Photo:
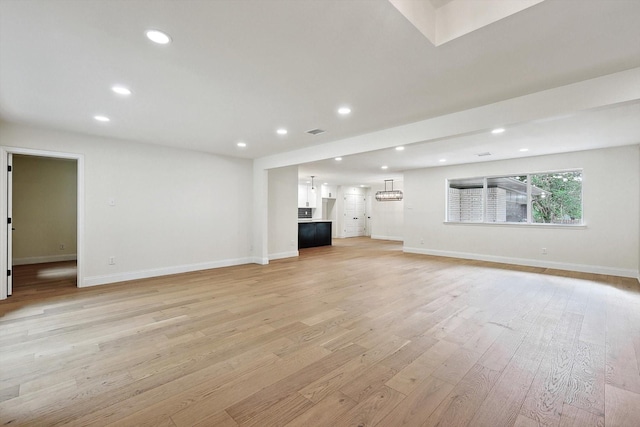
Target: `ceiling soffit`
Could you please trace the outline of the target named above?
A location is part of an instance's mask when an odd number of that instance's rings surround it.
[[[438,46],[498,21],[537,4],[545,0],[486,0],[482,1],[470,0],[434,0],[426,1],[404,0],[388,0],[392,5],[426,37],[433,45]]]

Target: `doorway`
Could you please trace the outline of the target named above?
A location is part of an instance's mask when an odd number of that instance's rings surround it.
[[[366,232],[366,216],[365,212],[366,204],[366,197],[361,194],[345,194],[344,201],[344,237],[354,237],[365,236]]]
[[[77,160],[14,154],[12,161],[12,286],[14,292],[29,289],[57,286],[76,286],[77,234]],[[57,280],[43,280],[53,278]]]
[[[38,285],[43,277],[59,279],[64,277],[67,285],[82,286],[83,268],[84,181],[83,176],[83,155],[36,150],[0,147],[0,156],[6,174],[2,174],[2,212],[8,218],[7,229],[3,227],[0,244],[7,249],[6,254],[0,261],[7,272],[0,285],[0,299],[5,299],[15,291],[15,280],[32,276],[22,271],[38,271],[38,280],[30,285]]]
[[[332,238],[337,238],[336,222],[337,218],[336,199],[323,198],[322,201],[323,204],[322,209],[323,215],[322,219],[325,220],[333,222],[332,231]]]

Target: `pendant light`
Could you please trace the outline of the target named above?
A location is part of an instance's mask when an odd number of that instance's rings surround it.
[[[403,195],[402,191],[398,190],[393,190],[393,179],[389,180],[384,180],[385,184],[385,190],[376,192],[375,197],[377,201],[400,201],[403,199]],[[387,182],[391,181],[391,189],[389,192],[387,189]]]

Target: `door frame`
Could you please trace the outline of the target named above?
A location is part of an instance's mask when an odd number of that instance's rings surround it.
[[[76,153],[69,153],[14,147],[0,146],[0,197],[0,216],[4,222],[8,212],[7,188],[8,166],[8,155],[12,154],[76,160],[77,170],[77,205],[76,209],[77,243],[77,287],[82,287],[84,276],[84,256],[85,248],[84,243],[85,239],[84,232],[85,225],[84,208],[84,155]],[[0,300],[7,299],[7,286],[8,282],[6,274],[0,274]],[[0,228],[0,248],[7,248],[8,242],[8,229],[4,226]],[[8,260],[6,256],[0,257],[0,273],[12,268],[8,265]]]

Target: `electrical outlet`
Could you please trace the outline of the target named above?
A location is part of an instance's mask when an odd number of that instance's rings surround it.
[[[420,244],[424,244],[424,240],[422,237],[420,240]]]
[[[114,265],[116,264],[115,257],[116,256],[111,256],[110,258],[109,256],[108,263],[110,265]]]
[[[547,254],[547,248],[542,248],[541,251],[542,254],[545,255]]]
[[[60,245],[59,243],[59,248],[60,250],[64,250],[65,248],[65,246],[62,242]]]

